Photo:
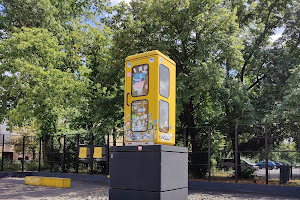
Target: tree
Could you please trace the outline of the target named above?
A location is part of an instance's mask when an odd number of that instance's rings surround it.
[[[261,122],[266,119],[266,115],[271,113],[273,109],[276,109],[276,102],[282,101],[283,92],[282,88],[284,87],[286,81],[290,75],[289,69],[293,69],[292,60],[287,49],[281,45],[284,44],[284,40],[279,40],[272,44],[269,37],[279,28],[284,27],[291,18],[291,8],[296,6],[295,1],[287,0],[267,1],[236,0],[227,2],[232,8],[237,7],[237,20],[242,31],[242,36],[244,48],[243,51],[243,63],[237,72],[235,77],[240,79],[243,85],[247,86],[248,94],[255,109],[255,117],[257,122]]]
[[[81,93],[85,85],[85,79],[80,78],[80,74],[76,75],[67,71],[64,72],[58,69],[63,64],[62,59],[66,56],[56,38],[52,33],[44,29],[32,28],[15,29],[15,31],[8,39],[4,39],[0,44],[1,66],[1,74],[5,74],[1,78],[2,93],[1,94],[2,103],[1,107],[8,108],[8,112],[6,116],[11,127],[16,125],[22,127],[34,119],[42,135],[44,144],[46,144],[51,134],[57,133],[58,119],[68,108],[72,108],[76,106],[81,98]],[[47,149],[47,145],[45,145],[44,153]]]
[[[31,27],[40,28],[46,28],[51,32],[61,36],[65,35],[72,27],[72,22],[76,19],[88,20],[95,17],[95,12],[100,13],[105,9],[108,3],[108,0],[96,1],[91,0],[89,1],[65,0],[61,1],[53,0],[19,0],[15,1],[7,0],[0,0],[0,28],[2,35],[9,32],[13,31],[14,26],[18,28],[24,27],[33,28]]]
[[[131,2],[130,5],[120,4],[115,9],[116,14],[109,19],[102,20],[114,30],[112,58],[117,61],[113,66],[118,67],[122,65],[126,56],[149,50],[158,49],[172,58],[177,63],[177,125],[191,127],[207,124],[215,125],[221,129],[223,133],[232,138],[236,123],[258,123],[266,121],[266,116],[276,109],[276,103],[282,99],[283,88],[290,75],[289,71],[291,67],[287,49],[270,42],[270,36],[292,18],[289,8],[294,6],[296,2],[288,0],[268,1],[235,0],[223,2],[219,1],[155,1],[137,0]],[[193,151],[205,151],[205,146],[201,145],[201,138],[197,137],[197,133],[190,130]],[[118,77],[123,77],[123,71]],[[224,127],[224,123],[230,130]],[[202,171],[198,175],[203,175]]]
[[[105,143],[104,137],[113,130],[116,132],[117,128],[121,128],[123,124],[122,121],[122,112],[123,102],[120,91],[120,87],[123,87],[121,83],[122,79],[117,76],[119,72],[117,68],[112,68],[110,63],[114,62],[111,57],[110,45],[112,45],[111,40],[111,31],[108,27],[102,26],[92,27],[88,25],[83,25],[78,27],[83,31],[81,36],[83,40],[78,45],[82,48],[81,52],[85,60],[85,64],[83,75],[88,81],[88,84],[84,93],[85,100],[77,107],[81,114],[77,118],[72,121],[72,125],[75,129],[80,128],[84,128],[85,130],[92,131],[97,135],[100,143]]]
[[[116,9],[117,14],[105,23],[115,31],[113,39],[112,54],[114,60],[113,67],[119,69],[124,62],[126,56],[149,50],[158,49],[169,56],[177,63],[177,100],[178,126],[194,127],[210,122],[210,116],[216,114],[220,114],[211,108],[217,108],[214,103],[217,95],[213,94],[215,89],[220,88],[224,78],[224,65],[229,65],[228,70],[236,68],[242,60],[241,51],[242,47],[240,39],[238,38],[239,30],[236,20],[236,10],[231,11],[223,7],[221,1],[175,1],[171,0],[165,1],[132,1],[128,7],[126,4],[120,4]],[[189,128],[192,142],[192,149],[194,152],[206,149],[196,139],[197,132],[193,131]],[[204,169],[199,171],[197,166],[197,170],[194,170],[195,176],[201,176],[206,173]],[[195,165],[199,164],[196,157],[193,159]],[[120,71],[119,78],[123,77],[123,69]]]
[[[298,104],[300,96],[299,95],[299,84],[300,78],[299,74],[300,54],[300,50],[299,46],[300,42],[299,30],[300,20],[300,5],[298,1],[292,1],[292,5],[288,11],[285,17],[285,28],[281,36],[275,44],[276,48],[281,50],[280,58],[280,62],[276,62],[289,71],[284,74],[288,74],[284,80],[284,84],[282,84],[281,93],[281,98],[277,99],[276,105],[270,115],[267,116],[267,119],[275,121],[282,124],[286,131],[286,137],[293,137],[298,151],[300,148],[300,140],[299,136],[300,130],[299,111]]]
[[[1,1],[1,20],[0,28],[4,35],[2,43],[3,51],[3,58],[6,63],[1,65],[1,71],[3,84],[1,96],[3,100],[1,108],[2,118],[7,114],[11,125],[21,125],[24,119],[33,118],[37,118],[37,122],[42,130],[42,134],[46,136],[45,141],[50,134],[66,132],[59,129],[59,127],[63,126],[68,129],[66,125],[72,123],[71,127],[77,127],[73,126],[80,115],[90,118],[95,117],[92,109],[88,116],[85,115],[82,104],[89,105],[93,103],[88,101],[91,96],[96,99],[90,92],[88,88],[90,83],[89,70],[86,64],[90,62],[88,52],[92,45],[101,47],[102,44],[85,43],[84,39],[88,39],[88,34],[95,34],[89,36],[100,38],[99,42],[109,42],[110,38],[102,38],[101,27],[94,29],[90,28],[88,24],[85,26],[81,24],[91,19],[96,25],[97,14],[101,13],[109,1],[85,1],[65,0],[64,2],[52,0],[44,0],[40,1],[32,0],[26,1]],[[8,63],[12,60],[21,60],[12,72]],[[97,85],[99,91],[103,90],[102,85]],[[7,47],[10,47],[10,52],[5,52]],[[100,61],[102,59],[101,54],[97,56]],[[94,69],[100,68],[102,66],[94,66]],[[28,50],[22,53],[23,48]],[[21,67],[24,63],[29,64]],[[93,42],[98,42],[96,41],[87,40]],[[22,36],[21,32],[25,32]]]
[[[48,0],[13,1],[3,0],[0,4],[0,28],[1,32],[0,49],[0,93],[1,97],[0,104],[1,120],[6,116],[12,126],[24,126],[34,120],[46,141],[50,134],[83,129],[96,134],[100,138],[98,142],[104,142],[104,134],[121,130],[122,120],[124,81],[124,61],[127,56],[150,50],[158,49],[175,61],[177,65],[177,126],[186,127],[191,138],[191,148],[193,152],[207,151],[207,145],[203,145],[206,136],[203,130],[190,128],[205,125],[211,125],[218,129],[217,133],[233,139],[235,124],[240,123],[255,123],[275,121],[271,116],[278,108],[278,119],[286,124],[297,118],[297,89],[299,58],[299,2],[294,0],[259,1],[247,0],[214,1],[192,0],[132,0],[130,4],[122,3],[113,7],[107,7],[109,1],[88,1],[66,0],[62,1]],[[194,154],[191,158],[196,167],[192,169],[193,175],[197,177],[205,175],[207,169],[198,167],[202,162],[207,163],[207,157],[200,158]],[[272,145],[278,145],[284,134],[279,127],[273,126],[272,133],[277,139],[272,140]],[[261,145],[253,145],[253,139],[242,140],[242,148],[254,148],[261,150]],[[281,38],[273,42],[269,38],[277,29],[283,27],[284,31]],[[243,134],[253,135],[252,129],[246,130],[242,129]]]
[[[38,131],[33,122],[31,125],[29,125],[21,127],[14,127],[12,131],[18,135],[18,137],[12,136],[9,138],[10,144],[12,144],[14,148],[14,151],[18,153],[22,153],[23,151],[23,138],[24,136],[25,148],[25,153],[28,153],[32,155],[32,159],[35,160],[36,158],[36,152],[38,148],[38,145],[39,141],[37,137],[38,133]]]
[[[297,7],[295,1],[246,1],[235,0],[223,2],[226,6],[237,9],[237,20],[240,29],[244,47],[242,51],[243,57],[243,61],[241,66],[229,73],[231,79],[240,80],[239,87],[230,88],[229,92],[234,94],[236,89],[244,92],[236,94],[239,97],[229,97],[227,104],[226,99],[220,104],[225,106],[225,112],[219,127],[222,129],[224,124],[228,124],[232,128],[227,131],[223,130],[232,138],[234,138],[234,123],[250,123],[277,122],[278,118],[274,117],[270,119],[270,115],[276,110],[284,95],[284,90],[286,83],[290,76],[290,69],[295,68],[295,58],[291,56],[290,52],[282,38],[273,43],[269,38],[277,29],[289,24],[296,9],[288,9]],[[259,132],[264,133],[266,127],[270,136],[269,142],[273,145],[278,145],[286,133],[281,130],[281,126],[272,126],[268,125],[265,127],[260,125],[256,130],[249,126],[242,125],[238,127],[238,133],[240,137],[244,136],[248,136],[247,140],[240,141],[239,150],[244,151],[261,151],[264,147],[264,141],[254,137]],[[233,112],[226,108],[231,107],[231,102],[235,102],[236,107],[233,107]],[[287,27],[282,36],[286,36]]]

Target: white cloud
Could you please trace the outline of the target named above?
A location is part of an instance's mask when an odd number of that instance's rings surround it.
[[[271,42],[277,41],[276,40],[280,37],[281,37],[282,34],[275,34],[271,36],[270,35]]]
[[[275,34],[274,34],[271,36],[270,37],[271,42],[272,42],[276,41],[279,37],[281,37],[282,34],[284,30],[284,27],[279,27],[281,28],[276,28],[275,30]]]
[[[112,5],[116,5],[121,2],[123,1],[127,3],[127,4],[132,0],[113,0],[111,1]]]

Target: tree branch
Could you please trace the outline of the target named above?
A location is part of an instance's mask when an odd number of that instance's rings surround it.
[[[249,55],[247,59],[245,59],[245,62],[242,68],[240,77],[241,81],[242,83],[243,81],[244,75],[246,67],[248,63],[248,62],[252,56],[253,54],[253,53]]]
[[[255,52],[255,51],[259,45],[263,42],[263,38],[264,38],[267,32],[268,28],[267,28],[269,24],[270,16],[274,8],[278,2],[278,0],[271,4],[270,7],[268,9],[268,13],[266,17],[265,23],[264,30],[262,33],[257,39],[254,44],[253,52],[249,55],[247,59],[246,59],[241,71],[241,75],[240,76],[241,82],[243,82],[244,75],[246,67],[248,63],[248,62]]]
[[[248,87],[247,91],[249,91],[251,89],[262,80],[267,77],[265,76],[267,75],[264,75],[260,78],[259,78],[253,83]]]

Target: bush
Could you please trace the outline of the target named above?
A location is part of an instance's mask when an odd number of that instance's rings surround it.
[[[50,165],[45,163],[41,163],[41,171],[50,171],[51,167]]]
[[[189,163],[189,177],[192,178],[203,178],[206,176],[207,172],[207,165],[206,165],[208,161],[207,154],[206,152],[200,152],[206,150],[202,150],[197,153],[196,153],[189,155],[190,162]]]
[[[37,162],[29,162],[31,163],[26,163],[25,166],[24,165],[26,171],[38,171],[39,163]]]
[[[254,176],[255,169],[249,168],[244,168],[246,169],[241,169],[241,171],[239,175],[240,178],[250,179],[255,177]]]
[[[4,163],[3,168],[4,166],[4,171],[8,171],[13,172],[22,170],[21,169],[21,163],[11,162],[11,160],[9,159],[5,159],[4,157]]]

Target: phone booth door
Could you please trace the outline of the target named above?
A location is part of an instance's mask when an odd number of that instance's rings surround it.
[[[148,124],[149,120],[150,107],[149,92],[149,75],[150,73],[149,64],[146,59],[140,59],[139,62],[135,61],[129,62],[127,69],[127,75],[125,87],[126,94],[125,112],[125,133],[126,145],[152,144],[154,144],[153,139],[153,134],[149,128]]]

